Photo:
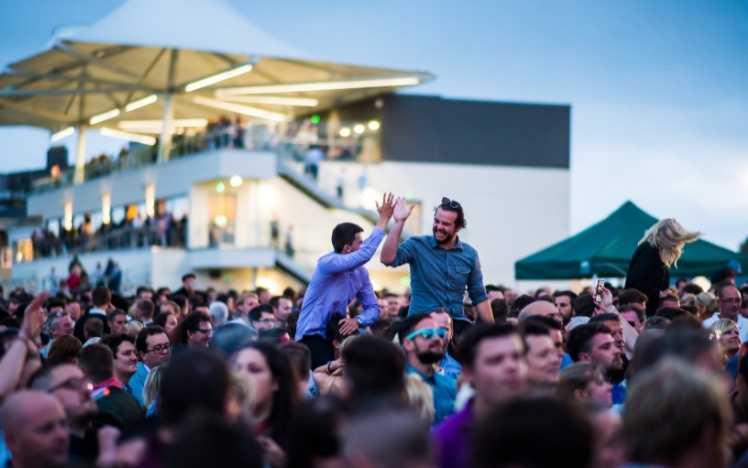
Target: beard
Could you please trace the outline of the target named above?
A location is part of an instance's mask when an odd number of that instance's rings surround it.
[[[444,353],[439,351],[427,350],[428,351],[419,352],[417,355],[418,360],[423,364],[427,365],[436,363],[440,361],[444,357]]]
[[[446,232],[440,230],[434,229],[432,229],[432,232],[436,241],[438,245],[448,244],[449,243],[454,239],[455,235],[455,233],[450,234]],[[441,241],[437,235],[437,234],[441,234],[446,236],[447,237],[442,240]]]

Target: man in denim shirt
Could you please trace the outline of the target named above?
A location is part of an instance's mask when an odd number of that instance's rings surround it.
[[[375,322],[379,315],[377,299],[370,281],[368,271],[363,267],[375,253],[384,236],[384,230],[393,212],[395,199],[392,194],[384,194],[381,206],[377,204],[379,220],[371,234],[366,240],[362,240],[362,228],[352,223],[342,223],[335,227],[332,234],[333,251],[320,258],[304,298],[294,339],[308,346],[311,352],[313,369],[334,359],[334,350],[330,337],[325,336],[328,320],[338,320],[341,334],[347,335],[362,326],[367,326]],[[348,304],[355,298],[363,305],[364,311],[356,318],[347,318]]]
[[[458,239],[458,233],[466,224],[462,206],[458,202],[445,197],[435,211],[432,231],[434,235],[411,237],[398,246],[404,224],[414,207],[407,207],[403,198],[398,198],[393,215],[395,222],[384,243],[380,258],[385,265],[395,267],[406,263],[410,264],[411,286],[411,299],[409,315],[432,311],[440,308],[447,309],[454,320],[467,320],[463,308],[463,299],[466,288],[472,302],[477,308],[480,318],[485,322],[494,323],[489,300],[484,285],[478,255],[474,248]]]

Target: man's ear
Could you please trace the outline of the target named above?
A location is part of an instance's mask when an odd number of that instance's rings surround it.
[[[351,252],[352,248],[351,244],[345,244],[341,252],[343,254],[347,254]]]

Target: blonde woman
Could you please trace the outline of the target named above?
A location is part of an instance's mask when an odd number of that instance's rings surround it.
[[[719,342],[723,357],[725,363],[731,358],[737,354],[740,348],[740,338],[738,326],[733,320],[727,319],[720,319],[713,323],[709,328],[715,340]]]
[[[149,417],[157,412],[157,400],[161,385],[161,379],[167,365],[161,365],[151,369],[145,382],[143,389],[143,394],[144,406]]]
[[[653,315],[659,307],[660,292],[668,288],[670,281],[668,269],[677,265],[677,261],[681,257],[685,244],[696,241],[701,233],[688,231],[674,219],[668,218],[658,222],[646,231],[632,257],[629,265],[625,288],[634,288],[647,295],[647,316]]]
[[[418,376],[414,374],[409,374],[405,376],[406,391],[409,403],[425,426],[431,427],[433,423],[435,415],[435,411],[432,388]]]

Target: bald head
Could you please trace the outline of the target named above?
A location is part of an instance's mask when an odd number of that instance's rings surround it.
[[[555,304],[544,300],[536,300],[523,308],[520,312],[518,317],[520,321],[524,320],[532,316],[545,316],[550,317],[562,323],[563,323],[563,318]]]
[[[69,437],[65,413],[60,403],[51,395],[37,391],[27,390],[11,394],[5,401],[0,409],[0,422],[5,432],[6,442],[14,461],[14,465],[29,468],[63,466],[67,460]]]

